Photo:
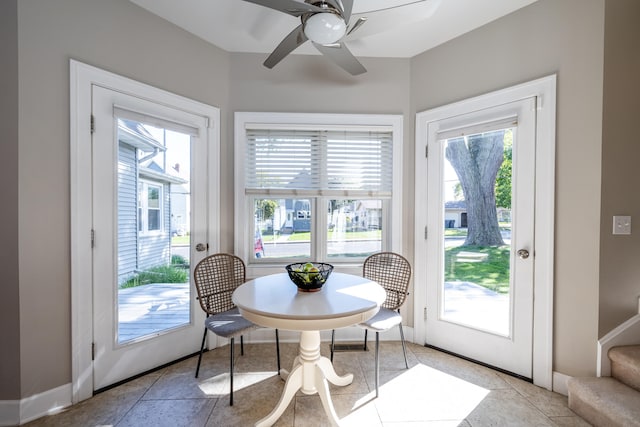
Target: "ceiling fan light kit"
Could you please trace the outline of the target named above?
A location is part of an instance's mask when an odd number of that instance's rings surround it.
[[[343,18],[336,14],[329,12],[319,13],[310,16],[304,23],[304,32],[308,39],[315,43],[324,44],[331,44],[336,42],[343,38],[346,33],[346,24]]]

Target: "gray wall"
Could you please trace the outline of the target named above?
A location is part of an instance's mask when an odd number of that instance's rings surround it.
[[[17,390],[14,384],[19,375],[22,388],[20,394],[25,397],[69,383],[71,376],[70,294],[69,97],[69,58],[75,59],[221,108],[223,112],[228,111],[229,54],[191,35],[125,0],[19,0],[18,15],[20,115],[19,135],[19,222],[14,214],[12,221],[2,224],[9,230],[19,229],[19,267],[21,312],[20,317],[21,353],[19,366],[11,357],[12,375],[7,381],[0,381],[0,400],[14,398]],[[15,306],[12,324],[17,325]],[[16,185],[15,178],[3,182]]]
[[[602,164],[602,198],[601,221],[599,335],[602,336],[637,312],[640,293],[640,200],[638,167],[640,160],[640,148],[638,132],[638,124],[640,116],[640,23],[640,3],[636,0],[610,0],[606,2],[605,17],[604,96],[603,113]],[[612,215],[632,215],[634,223],[631,236],[612,236]]]
[[[416,57],[412,61],[412,115],[417,112],[551,74],[557,72],[556,206],[554,344],[553,369],[569,375],[595,375],[596,346],[598,327],[600,184],[604,0],[540,0],[532,5]]]
[[[0,199],[3,205],[0,211],[0,223],[2,227],[2,236],[0,248],[0,258],[3,272],[0,284],[0,399],[14,400],[20,398],[20,324],[18,252],[19,247],[18,222],[18,152],[19,142],[18,125],[19,121],[18,110],[18,45],[17,0],[2,0],[0,4],[0,65],[0,158],[2,162],[0,169]]]

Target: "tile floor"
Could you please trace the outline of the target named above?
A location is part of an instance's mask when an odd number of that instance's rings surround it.
[[[567,398],[512,377],[458,358],[418,345],[408,344],[409,370],[405,370],[400,342],[381,342],[380,398],[374,399],[374,352],[337,352],[333,362],[338,374],[354,373],[353,383],[345,387],[331,387],[333,401],[343,426],[365,427],[376,426],[392,427],[445,426],[589,426],[567,407]],[[52,426],[118,426],[202,426],[247,427],[268,414],[276,405],[285,383],[276,375],[275,345],[271,344],[246,344],[244,357],[236,351],[234,406],[228,405],[228,346],[205,353],[199,379],[194,378],[197,357],[191,358],[99,394],[58,414],[44,417],[29,423],[29,427]],[[275,426],[282,427],[317,427],[330,425],[317,395],[305,395],[299,392]],[[297,352],[297,344],[281,343],[283,367],[290,367]],[[322,354],[328,355],[328,345],[323,343]]]

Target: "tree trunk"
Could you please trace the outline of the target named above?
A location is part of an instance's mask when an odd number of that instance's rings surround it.
[[[503,160],[504,142],[504,131],[497,131],[488,133],[468,136],[465,144],[465,138],[449,139],[445,154],[458,176],[463,190],[467,209],[468,231],[464,246],[496,246],[504,244],[500,231],[497,217],[495,193],[495,185],[497,173]]]

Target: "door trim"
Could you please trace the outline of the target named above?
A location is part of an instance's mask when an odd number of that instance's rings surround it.
[[[489,105],[499,105],[532,97],[537,97],[537,107],[535,167],[536,178],[534,239],[536,248],[534,272],[533,343],[533,383],[539,386],[552,390],[552,374],[554,259],[555,131],[556,113],[556,74],[532,81],[422,112],[416,114],[415,153],[426,153],[428,124],[452,116],[452,112],[475,111],[480,110]],[[427,292],[426,293],[427,262],[416,262],[426,259],[426,247],[424,231],[426,227],[426,217],[415,214],[415,225],[416,234],[414,252],[415,257],[414,278],[414,326],[416,341],[425,341],[426,331],[425,316]],[[415,206],[416,211],[426,211],[427,201],[426,186],[417,185],[418,179],[417,175],[423,166],[424,159],[417,155],[415,166],[416,175]]]
[[[208,119],[207,133],[209,174],[207,195],[209,214],[207,236],[211,252],[218,252],[219,220],[220,205],[219,198],[219,160],[220,110],[216,107],[204,104],[71,59],[70,64],[70,220],[71,270],[72,403],[76,403],[93,395],[93,365],[91,352],[93,339],[92,279],[93,275],[91,246],[92,204],[91,161],[92,157],[91,138],[92,84],[172,106]]]

